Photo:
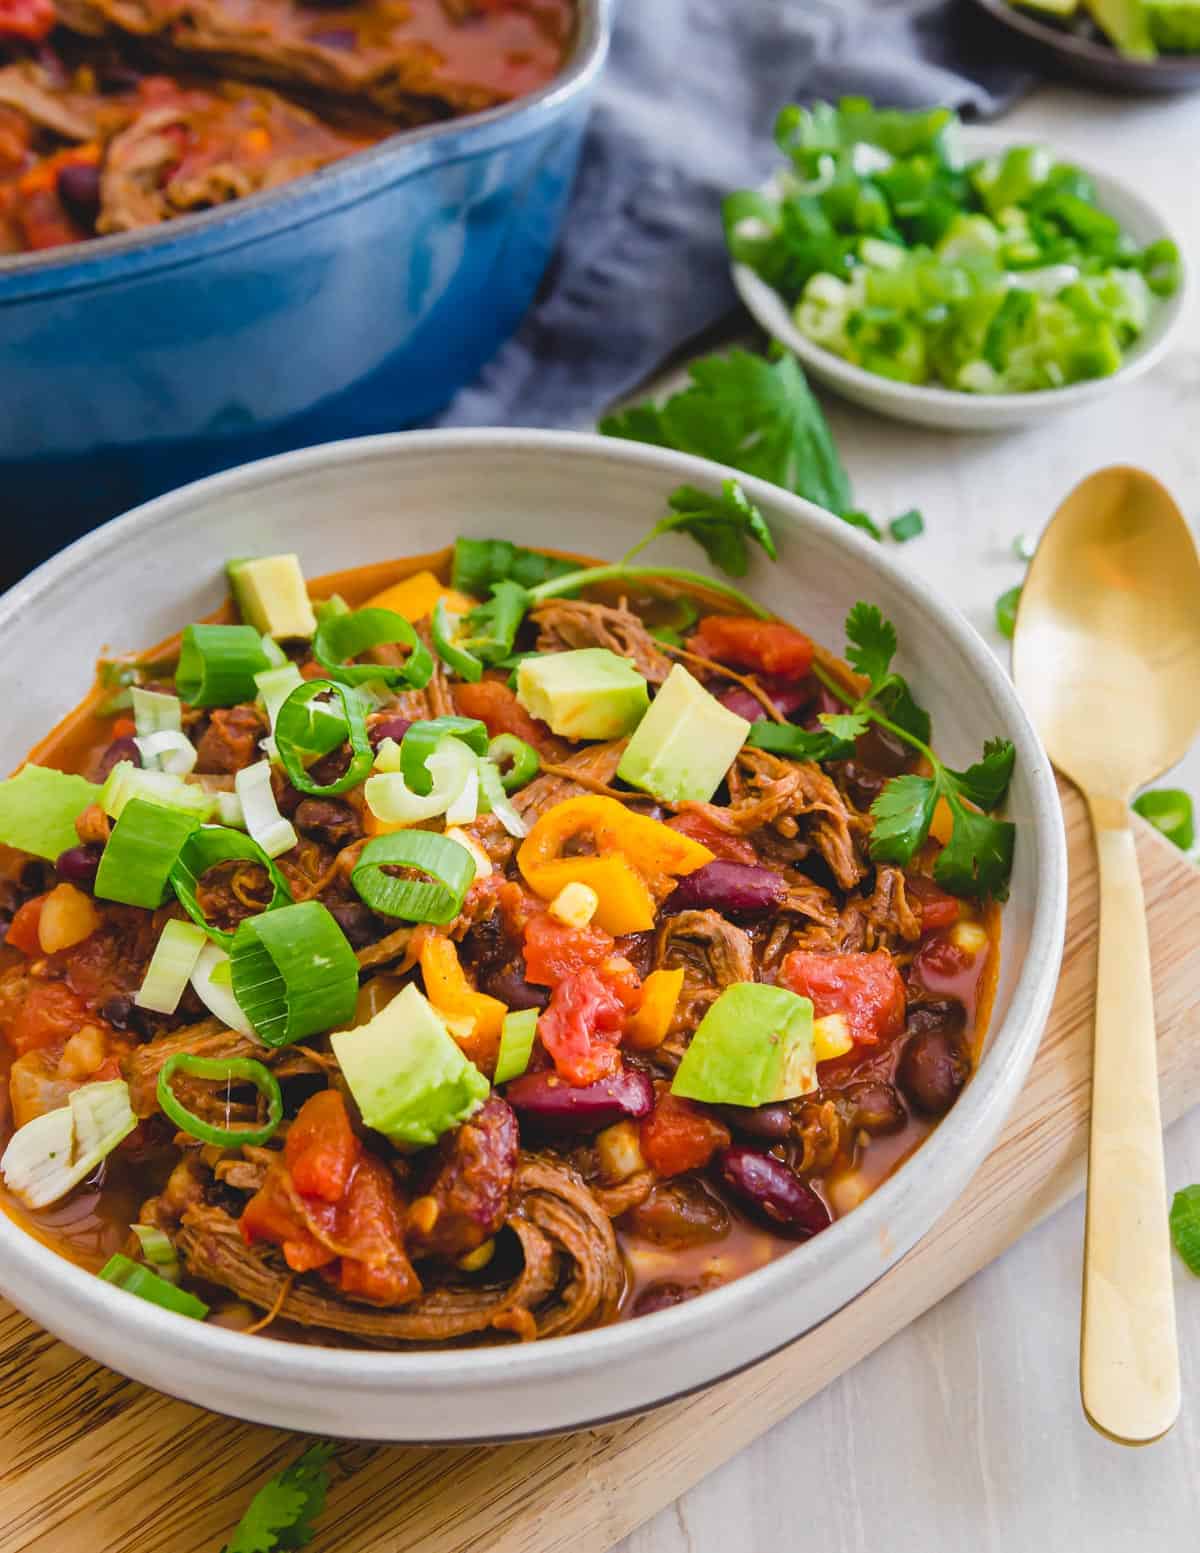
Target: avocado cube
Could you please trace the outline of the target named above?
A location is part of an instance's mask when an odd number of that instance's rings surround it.
[[[720,704],[685,668],[675,665],[631,739],[618,768],[618,776],[631,785],[670,803],[711,800],[749,734],[750,722]]]
[[[312,637],[316,629],[316,622],[298,557],[294,553],[230,561],[226,567],[234,597],[244,621],[261,633],[279,639]]]
[[[754,983],[737,983],[725,989],[704,1015],[671,1083],[672,1093],[701,1102],[755,1107],[807,1094],[817,1087],[812,1001],[780,987]]]
[[[1200,0],[1144,0],[1144,7],[1152,40],[1162,51],[1191,53],[1200,52]]]
[[[517,699],[530,715],[547,723],[554,734],[573,740],[608,740],[626,736],[638,725],[650,704],[645,680],[629,662],[609,650],[596,648],[553,653],[524,659],[517,670]]]

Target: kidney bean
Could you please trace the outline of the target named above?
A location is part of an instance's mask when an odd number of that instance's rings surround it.
[[[779,1234],[805,1241],[828,1226],[831,1221],[829,1210],[813,1189],[801,1180],[781,1161],[748,1147],[734,1146],[718,1154],[716,1163],[720,1179],[748,1212]]]
[[[94,883],[103,849],[99,843],[90,843],[65,849],[56,859],[55,869],[60,879],[90,889]]]
[[[566,1084],[553,1071],[524,1074],[506,1085],[505,1097],[522,1120],[547,1130],[580,1134],[592,1133],[623,1119],[641,1119],[653,1109],[654,1094],[652,1082],[646,1074],[629,1069],[622,1069],[606,1078],[582,1087]]]
[[[856,741],[856,757],[860,763],[889,777],[901,774],[911,769],[914,758],[913,751],[893,734],[873,724]]]
[[[329,910],[353,948],[360,949],[373,942],[379,935],[378,918],[361,902],[347,902],[330,905]]]
[[[103,782],[117,764],[127,760],[140,769],[142,763],[140,753],[133,737],[121,737],[111,742],[100,758],[94,779],[98,782]]]
[[[317,30],[309,34],[309,41],[330,49],[342,51],[352,51],[357,45],[359,36],[350,28],[330,28]],[[341,0],[335,0],[336,4]]]
[[[930,1028],[918,1031],[907,1039],[897,1067],[897,1080],[906,1097],[917,1110],[930,1117],[941,1117],[952,1107],[970,1075],[970,1063],[964,1042],[959,1035],[945,1029]]]
[[[362,835],[362,826],[357,814],[349,804],[336,798],[305,798],[297,805],[293,819],[296,829],[302,834],[339,848]]]
[[[412,724],[411,720],[399,715],[383,717],[368,728],[368,737],[373,748],[377,747],[385,738],[390,738],[399,744]]]
[[[784,719],[790,719],[813,700],[813,689],[810,681],[777,682],[760,678],[760,684]],[[721,704],[752,723],[768,716],[760,700],[743,687],[735,684],[718,697]]]
[[[706,1291],[700,1284],[683,1284],[668,1280],[660,1280],[646,1286],[637,1296],[633,1304],[632,1317],[637,1318],[678,1305]]]
[[[785,1141],[790,1135],[792,1118],[789,1106],[781,1102],[752,1107],[733,1105],[720,1105],[715,1108],[724,1120],[738,1133],[772,1143]]]
[[[74,219],[89,230],[93,228],[100,206],[100,178],[98,165],[75,163],[62,166],[58,171],[56,183],[57,192],[63,204]]]
[[[632,1233],[657,1245],[677,1250],[721,1239],[730,1231],[730,1216],[726,1207],[695,1178],[682,1177],[657,1185],[643,1201],[628,1212],[625,1222]]]
[[[519,963],[515,962],[499,967],[483,969],[479,975],[479,985],[481,990],[505,1003],[510,1010],[544,1009],[550,1001],[550,989],[533,985],[525,979]]]
[[[666,913],[712,908],[722,913],[758,913],[770,910],[779,904],[787,889],[781,876],[769,868],[717,859],[682,877],[663,907]]]
[[[892,1085],[881,1080],[866,1080],[848,1085],[844,1091],[845,1097],[854,1107],[852,1125],[872,1135],[883,1136],[902,1130],[908,1116],[899,1094]]]

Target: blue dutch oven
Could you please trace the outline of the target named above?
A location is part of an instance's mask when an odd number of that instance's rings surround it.
[[[579,35],[565,71],[541,92],[474,117],[419,128],[268,193],[155,228],[37,255],[0,259],[0,498],[7,580],[87,528],[168,488],[221,468],[301,445],[406,426],[431,415],[493,355],[526,310],[550,254],[562,218],[596,81],[607,51],[611,0],[579,0]]]

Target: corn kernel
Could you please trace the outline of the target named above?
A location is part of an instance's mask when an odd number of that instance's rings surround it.
[[[85,1025],[68,1039],[59,1060],[57,1072],[59,1077],[66,1080],[82,1080],[90,1078],[102,1065],[108,1054],[108,1043],[106,1034],[96,1026]]]
[[[38,941],[43,954],[51,954],[72,947],[90,936],[100,926],[100,917],[92,900],[72,884],[64,882],[57,885],[45,899],[38,924]]]
[[[456,842],[467,850],[475,860],[475,876],[476,880],[489,878],[494,870],[490,859],[477,842],[469,833],[460,827],[449,827],[445,832],[446,837]]]
[[[477,1248],[459,1258],[456,1264],[459,1269],[468,1272],[476,1272],[487,1266],[493,1258],[495,1251],[495,1239],[488,1239]]]
[[[430,1196],[423,1196],[416,1199],[409,1208],[408,1219],[409,1224],[423,1234],[429,1234],[435,1226],[440,1215],[440,1209],[437,1200]]]
[[[566,926],[580,929],[589,925],[599,906],[599,896],[591,886],[577,882],[569,882],[562,887],[549,906],[549,913]]]
[[[865,1177],[859,1171],[851,1171],[827,1181],[827,1193],[835,1213],[840,1217],[859,1205],[870,1193],[871,1187]]]
[[[951,941],[960,951],[973,957],[979,954],[988,946],[988,934],[980,923],[969,921],[960,921],[952,927],[949,934]]]
[[[614,1185],[648,1168],[640,1147],[639,1129],[636,1124],[628,1119],[607,1127],[597,1135],[596,1144],[599,1163],[604,1179]]]
[[[814,1045],[814,1059],[817,1063],[847,1054],[853,1046],[846,1015],[842,1013],[834,1013],[815,1020],[813,1025]]]

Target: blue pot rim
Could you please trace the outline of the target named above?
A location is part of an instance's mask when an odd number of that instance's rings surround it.
[[[433,167],[492,152],[519,140],[537,135],[590,91],[606,59],[615,0],[578,0],[579,27],[573,56],[566,69],[537,93],[468,117],[399,131],[397,136],[274,189],[144,230],[119,234],[37,254],[0,258],[0,305],[117,283],[222,253],[321,218]]]

